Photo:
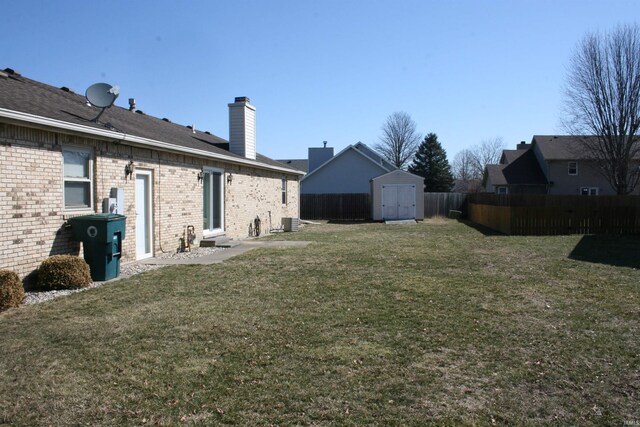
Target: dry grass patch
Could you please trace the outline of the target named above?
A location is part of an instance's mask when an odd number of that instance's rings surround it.
[[[640,381],[638,330],[640,325],[640,272],[634,268],[568,258],[582,237],[511,237],[486,235],[461,223],[443,219],[400,227],[381,224],[324,224],[274,237],[314,241],[305,249],[254,250],[221,265],[168,267],[59,300],[9,311],[0,316],[0,421],[12,425],[206,425],[229,424],[254,425],[420,425],[430,421],[439,424],[617,424],[640,418],[637,404]]]

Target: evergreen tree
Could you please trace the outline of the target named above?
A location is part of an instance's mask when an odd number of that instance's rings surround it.
[[[447,159],[446,152],[442,147],[435,133],[428,133],[420,145],[412,163],[409,167],[408,172],[424,177],[425,191],[430,192],[449,192],[453,186],[453,178],[450,165]]]

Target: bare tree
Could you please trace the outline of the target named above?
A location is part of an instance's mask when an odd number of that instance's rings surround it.
[[[377,152],[398,168],[404,168],[413,157],[417,150],[421,137],[416,130],[416,124],[406,112],[396,112],[388,116],[382,128],[382,135],[379,142],[373,147]]]
[[[621,26],[612,32],[604,35],[594,33],[586,35],[574,52],[568,71],[565,95],[565,106],[566,110],[565,127],[574,135],[592,135],[596,137],[583,138],[585,148],[597,164],[600,170],[618,195],[628,194],[634,190],[640,179],[640,169],[637,164],[640,157],[640,145],[638,134],[640,123],[640,28],[636,25]]]
[[[454,191],[465,193],[472,193],[477,191],[480,186],[480,181],[482,177],[477,175],[475,168],[475,155],[472,150],[467,148],[461,151],[453,158],[453,162],[451,166],[451,170],[456,181]]]
[[[473,152],[469,149],[464,149],[456,154],[453,160],[452,167],[452,172],[455,179],[462,181],[469,181],[477,178],[474,172],[474,156]]]
[[[482,179],[486,165],[491,164],[498,164],[500,160],[504,147],[504,143],[502,137],[495,137],[495,138],[483,140],[479,146],[475,146],[471,148],[471,167],[474,179]]]

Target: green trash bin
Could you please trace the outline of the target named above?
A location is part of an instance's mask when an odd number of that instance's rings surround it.
[[[122,252],[122,241],[125,237],[125,228],[126,216],[117,214],[105,213],[99,214],[86,215],[70,218],[69,222],[72,228],[74,239],[83,242],[84,258],[90,268],[91,276],[94,281],[104,281],[118,277],[120,272],[120,260]]]

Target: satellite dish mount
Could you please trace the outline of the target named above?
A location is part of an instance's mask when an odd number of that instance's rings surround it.
[[[97,123],[99,119],[107,108],[111,107],[119,95],[119,86],[112,86],[106,83],[96,83],[88,88],[85,95],[89,103],[94,106],[102,109],[98,115],[91,121]]]

